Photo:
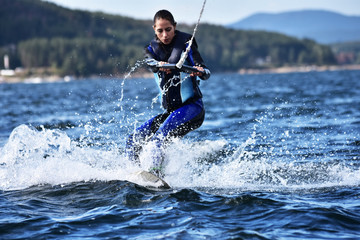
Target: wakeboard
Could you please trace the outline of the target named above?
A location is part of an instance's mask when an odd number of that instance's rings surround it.
[[[136,172],[134,175],[133,182],[137,184],[148,188],[163,189],[169,189],[171,188],[169,184],[159,177],[149,172],[142,170],[143,171]]]

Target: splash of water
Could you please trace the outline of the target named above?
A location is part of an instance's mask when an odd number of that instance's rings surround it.
[[[251,151],[252,146],[256,143],[256,134],[253,133],[246,141],[238,146],[232,152],[228,149],[227,142],[223,140],[213,141],[207,141],[190,144],[183,141],[178,142],[172,146],[170,151],[167,152],[168,161],[166,167],[167,180],[174,186],[183,187],[192,187],[216,189],[228,189],[249,190],[253,191],[260,190],[273,191],[305,189],[314,189],[327,187],[350,186],[356,186],[360,184],[360,170],[346,165],[339,162],[305,162],[288,161],[272,159],[271,153],[265,154],[259,152]]]
[[[115,179],[124,180],[127,172],[136,170],[136,167],[129,162],[120,154],[114,150],[101,150],[79,145],[68,137],[66,133],[59,130],[54,130],[44,129],[40,131],[26,125],[21,125],[14,129],[4,147],[0,149],[0,189],[19,189],[41,184],[63,184],[80,181],[103,180],[108,180]]]
[[[121,111],[123,111],[123,107],[122,103],[124,98],[124,89],[125,81],[130,78],[132,73],[133,73],[140,67],[145,63],[145,60],[137,60],[135,64],[130,70],[124,77],[122,80],[121,85],[121,93],[119,101],[119,105],[121,109]]]
[[[225,140],[192,142],[185,139],[175,139],[165,152],[165,180],[174,188],[200,188],[250,190],[254,191],[259,190],[277,191],[285,189],[289,190],[360,185],[360,170],[337,162],[308,162],[280,161],[274,160],[268,155],[251,150],[252,146],[256,143],[256,134],[252,134],[245,142],[234,148],[229,147],[229,143]],[[47,184],[56,185],[82,181],[108,181],[112,180],[135,181],[133,173],[143,168],[127,160],[125,156],[116,149],[112,150],[106,150],[82,145],[70,139],[64,131],[44,129],[40,131],[26,125],[22,125],[14,129],[4,147],[0,149],[0,190],[22,189],[35,185]],[[150,164],[151,156],[144,151],[142,158],[142,165]]]
[[[161,96],[165,94],[171,87],[176,87],[183,83],[185,81],[189,78],[190,78],[190,75],[188,74],[181,74],[181,75],[180,79],[179,76],[176,75],[171,78],[168,81],[167,79],[167,83],[161,90],[160,88],[160,92],[152,99],[151,105],[151,109],[155,108],[154,107],[154,104],[158,102],[157,101],[160,97]],[[175,80],[181,80],[176,82]]]

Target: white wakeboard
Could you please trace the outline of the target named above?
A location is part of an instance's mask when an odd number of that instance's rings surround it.
[[[130,180],[133,182],[137,184],[145,187],[161,189],[169,189],[171,188],[168,183],[167,184],[164,180],[149,172],[143,170],[135,173],[134,172],[134,177]]]

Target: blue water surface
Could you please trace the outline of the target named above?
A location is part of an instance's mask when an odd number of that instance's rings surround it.
[[[206,109],[206,118],[202,127],[190,133],[182,139],[175,139],[165,151],[165,179],[173,189],[163,191],[143,187],[135,183],[134,172],[148,168],[152,153],[145,147],[141,157],[141,167],[128,161],[124,153],[126,138],[138,125],[152,116],[161,112],[156,85],[152,79],[88,79],[63,82],[32,84],[21,83],[0,85],[0,239],[238,239],[360,239],[360,71],[328,71],[300,73],[243,75],[235,74],[215,74],[207,81],[200,82]]]

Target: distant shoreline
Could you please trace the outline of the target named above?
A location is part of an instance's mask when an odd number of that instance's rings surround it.
[[[360,70],[360,64],[354,64],[350,65],[342,65],[320,66],[303,66],[271,68],[263,69],[241,69],[236,72],[230,72],[244,75],[251,74],[274,74],[293,73],[300,72],[298,73],[311,72],[336,71],[349,70]],[[0,84],[5,83],[9,84],[14,83],[41,83],[62,82],[66,82],[75,80],[92,79],[98,78],[111,79],[124,79],[127,73],[123,74],[115,75],[95,75],[87,77],[78,77],[80,78],[70,76],[62,77],[55,75],[35,75],[27,77],[13,76],[0,76]],[[128,77],[129,79],[142,78],[152,78],[153,74],[150,72],[134,72]]]
[[[352,70],[360,70],[360,64],[354,64],[350,65],[341,65],[321,66],[301,66],[289,67],[291,66],[275,68],[261,69],[241,69],[237,72],[240,74],[258,74],[275,73],[279,74],[283,73],[304,72],[316,72],[331,71]]]

